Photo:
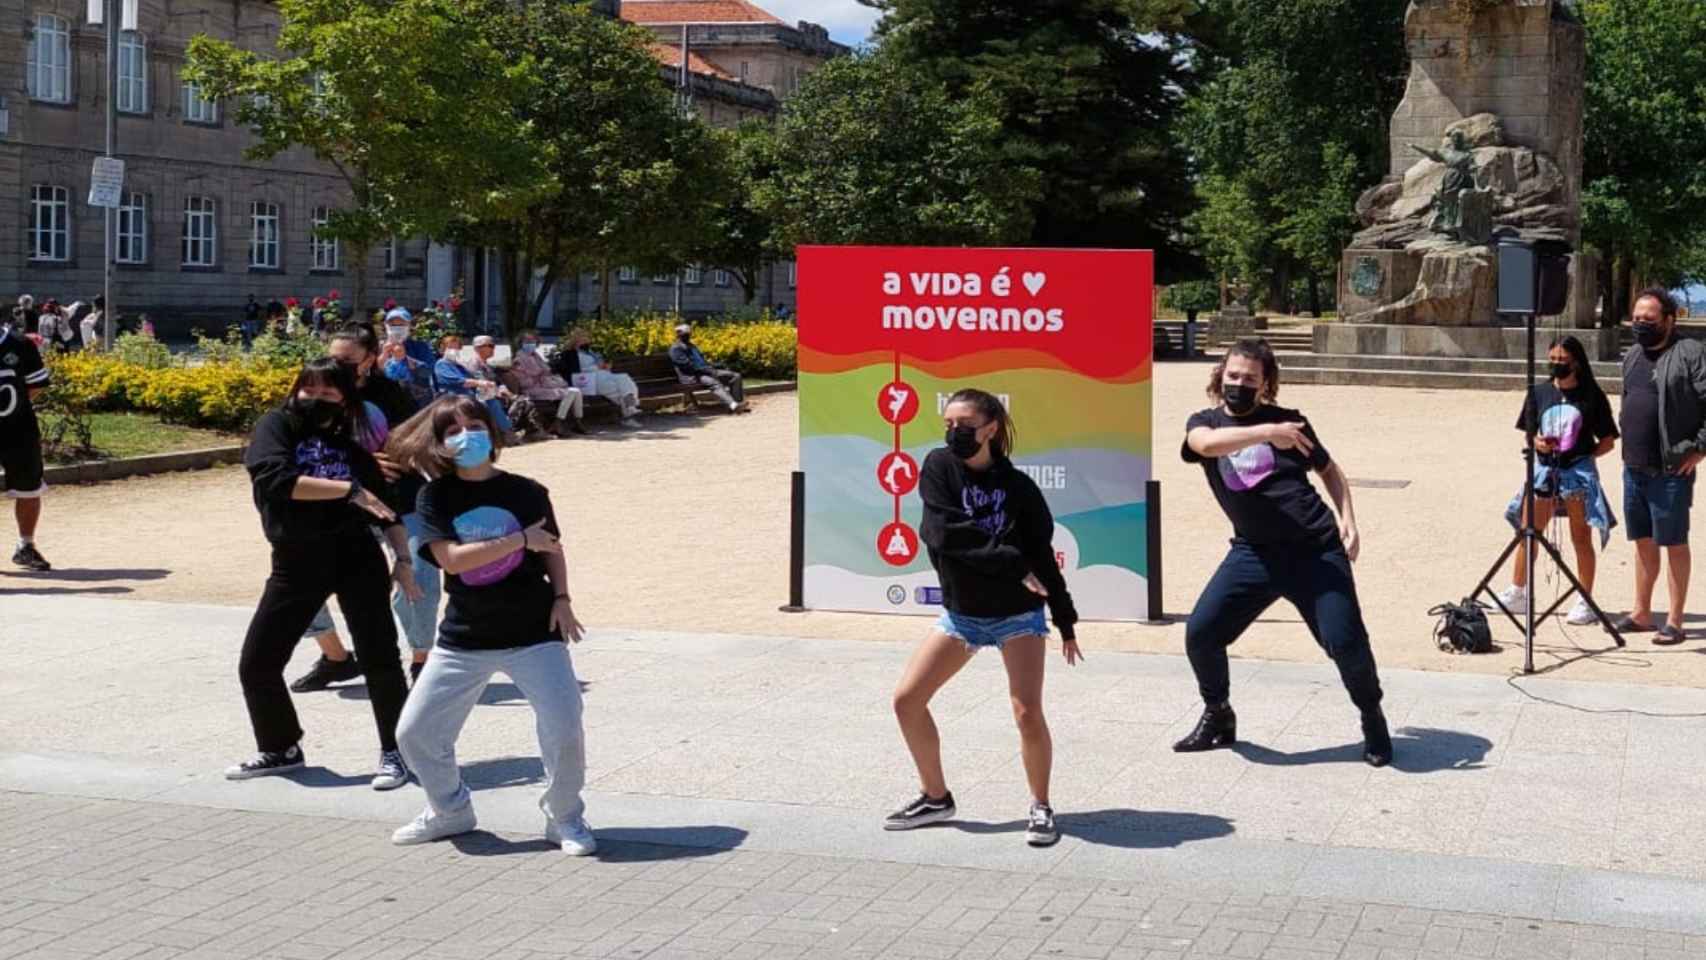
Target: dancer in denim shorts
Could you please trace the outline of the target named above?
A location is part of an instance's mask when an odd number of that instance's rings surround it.
[[[919,489],[925,506],[921,534],[942,587],[944,612],[930,635],[914,653],[894,695],[894,710],[921,779],[922,795],[888,816],[885,830],[907,830],[952,819],[957,811],[942,768],[939,733],[928,707],[932,696],[982,649],[993,648],[1003,656],[1032,801],[1027,820],[1027,843],[1047,847],[1059,840],[1049,793],[1053,743],[1041,707],[1048,626],[1043,613],[1045,602],[1063,638],[1063,653],[1068,665],[1082,660],[1075,637],[1077,614],[1051,545],[1055,523],[1037,484],[1008,460],[1016,431],[1007,412],[997,397],[976,389],[954,393],[945,408],[946,448],[933,451],[922,466]]]

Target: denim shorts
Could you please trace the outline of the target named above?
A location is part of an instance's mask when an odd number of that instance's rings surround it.
[[[944,610],[937,622],[937,628],[950,637],[960,640],[974,651],[985,648],[1001,649],[1009,640],[1029,636],[1048,636],[1048,627],[1042,608],[1027,613],[1005,617],[983,618],[963,615]]]
[[[1626,466],[1624,473],[1625,493],[1624,507],[1628,538],[1631,542],[1651,538],[1659,546],[1678,546],[1688,543],[1694,487],[1694,477],[1632,469]]]

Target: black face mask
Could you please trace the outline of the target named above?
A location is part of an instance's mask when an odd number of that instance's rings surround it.
[[[303,401],[299,399],[295,402],[296,410],[308,423],[323,428],[332,426],[344,410],[341,404],[318,398]]]
[[[1258,393],[1255,387],[1241,384],[1223,384],[1222,391],[1223,398],[1229,411],[1236,416],[1242,416],[1247,415],[1255,410],[1258,402]]]
[[[951,453],[962,460],[969,460],[977,455],[982,448],[982,444],[976,438],[977,428],[969,426],[962,425],[947,429],[945,436],[945,443]]]
[[[1570,376],[1574,370],[1573,364],[1567,363],[1553,363],[1550,368],[1551,374],[1554,379],[1561,380]]]
[[[344,362],[339,364],[343,369],[349,373],[358,386],[364,383],[367,378],[367,372],[365,366],[365,362],[361,364],[356,364]]]
[[[1659,325],[1650,323],[1635,323],[1632,325],[1635,339],[1642,347],[1650,349],[1658,346],[1664,341],[1664,335]]]

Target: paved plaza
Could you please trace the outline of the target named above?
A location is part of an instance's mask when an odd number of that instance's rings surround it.
[[[1054,796],[1065,838],[1041,852],[1022,844],[1025,790],[998,660],[981,657],[938,698],[950,782],[960,802],[960,823],[897,836],[879,830],[880,816],[916,789],[886,702],[907,650],[903,644],[600,629],[575,654],[588,699],[589,816],[605,848],[595,861],[572,861],[542,843],[531,714],[510,684],[494,682],[460,742],[483,832],[426,848],[391,848],[387,834],[421,806],[417,787],[382,795],[367,788],[376,748],[361,686],[301,697],[310,769],[293,778],[227,784],[218,771],[252,746],[232,674],[247,609],[69,597],[0,597],[8,638],[0,662],[0,957],[1120,957],[1395,958],[1706,957],[1706,827],[1696,815],[1706,780],[1706,694],[1694,690],[1387,670],[1385,679],[1399,759],[1378,771],[1358,762],[1354,716],[1329,665],[1234,661],[1243,746],[1184,758],[1167,749],[1197,709],[1187,666],[1180,657],[1097,652],[1074,671],[1052,661],[1047,704],[1058,747]]]

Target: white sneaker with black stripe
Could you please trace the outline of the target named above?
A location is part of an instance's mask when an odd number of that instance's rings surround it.
[[[1060,839],[1052,808],[1047,805],[1033,802],[1029,812],[1026,840],[1029,845],[1035,847],[1046,847],[1054,845]]]
[[[884,822],[884,829],[888,831],[903,831],[950,820],[955,817],[956,809],[952,793],[948,792],[942,798],[932,798],[922,793],[912,802],[888,815]]]

